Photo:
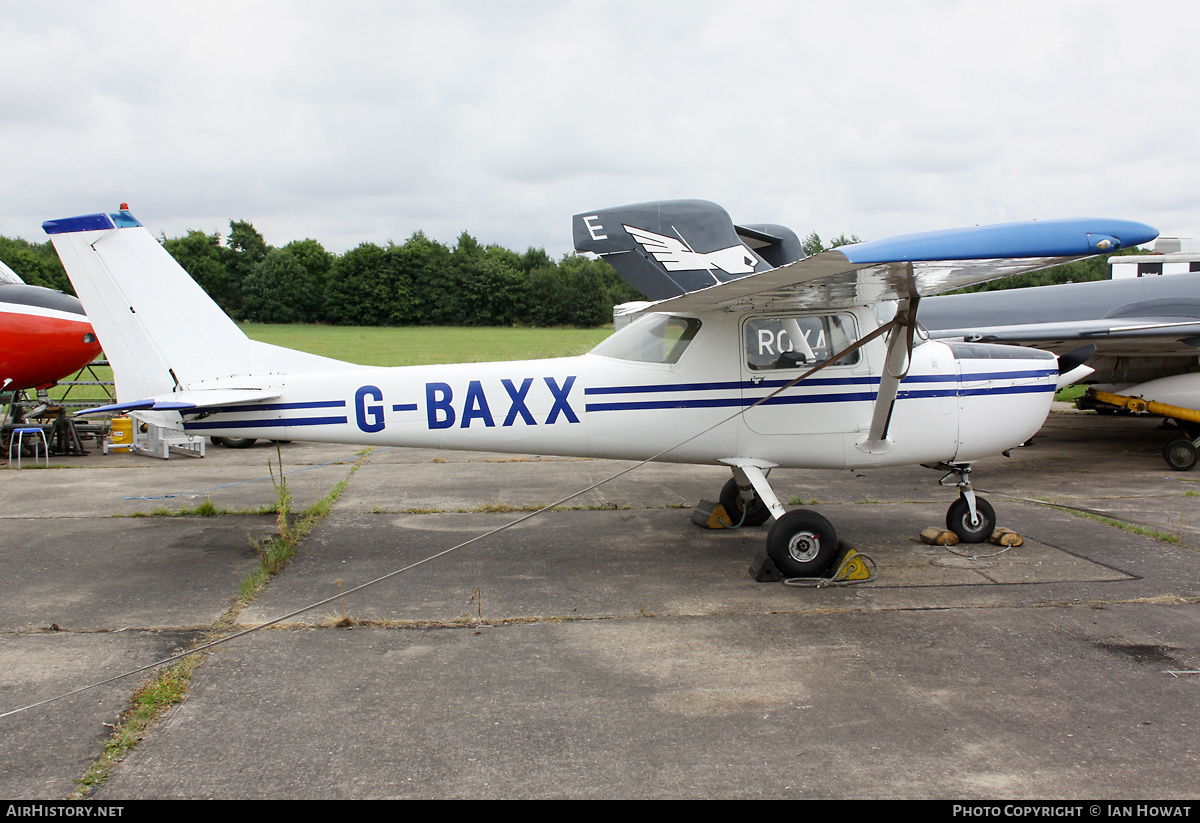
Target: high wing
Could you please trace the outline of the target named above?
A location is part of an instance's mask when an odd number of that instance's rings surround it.
[[[1130,221],[1080,218],[1074,219],[1002,224],[906,235],[840,247],[772,269],[660,301],[649,307],[654,311],[692,311],[718,308],[751,307],[793,308],[844,307],[932,295],[991,280],[1152,241],[1159,233],[1150,226]]]

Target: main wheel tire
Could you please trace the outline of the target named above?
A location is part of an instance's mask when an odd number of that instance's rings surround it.
[[[1192,440],[1186,437],[1180,436],[1168,440],[1163,449],[1162,456],[1171,468],[1180,471],[1189,471],[1197,465],[1198,459],[1197,449]]]
[[[243,449],[251,447],[257,442],[256,438],[227,438],[223,438],[225,447],[235,449]]]
[[[787,513],[773,523],[767,536],[767,553],[781,573],[789,577],[817,577],[823,575],[836,559],[838,542],[835,530],[827,519],[813,511],[798,509]]]
[[[972,522],[969,505],[965,497],[960,497],[949,507],[946,517],[946,526],[952,531],[965,543],[979,543],[988,539],[992,534],[996,525],[996,517],[993,507],[984,499],[977,496],[975,500],[976,510],[979,517],[976,523]]]
[[[743,517],[743,500],[736,480],[732,478],[723,486],[719,499],[719,503],[731,519],[731,526],[758,526],[764,523],[770,516],[770,511],[756,493],[753,498]]]

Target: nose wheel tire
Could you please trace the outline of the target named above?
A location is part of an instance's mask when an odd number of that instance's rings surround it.
[[[973,522],[968,503],[964,497],[960,497],[949,507],[946,517],[947,528],[954,532],[963,543],[978,543],[987,540],[992,534],[996,525],[996,517],[993,507],[985,500],[977,495],[975,499],[977,518]]]
[[[743,513],[744,501],[741,497],[737,481],[732,478],[726,482],[721,491],[719,499],[720,504],[730,518],[733,526],[760,526],[770,517],[770,511],[756,493],[746,510],[744,518]]]
[[[837,552],[837,536],[829,521],[815,512],[801,509],[788,512],[773,523],[767,536],[767,553],[781,573],[789,577],[820,577],[834,562]]]

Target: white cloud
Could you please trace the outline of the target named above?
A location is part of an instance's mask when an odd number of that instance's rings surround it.
[[[845,232],[867,237],[990,221],[1097,213],[1154,223],[1166,232],[1200,236],[1197,190],[1200,117],[1190,102],[1200,69],[1191,41],[1200,10],[1183,3],[1146,3],[1154,19],[1131,20],[1128,5],[1109,2],[750,3],[746,2],[338,2],[87,3],[67,0],[50,4],[5,3],[0,35],[1,234],[39,239],[42,219],[109,209],[126,200],[147,224],[172,236],[191,228],[225,232],[230,219],[251,219],[273,245],[311,236],[337,252],[366,241],[402,240],[418,229],[449,243],[466,229],[484,241],[568,251],[571,213],[620,203],[672,197],[701,197],[722,203],[738,221],[776,221],[829,237]]]

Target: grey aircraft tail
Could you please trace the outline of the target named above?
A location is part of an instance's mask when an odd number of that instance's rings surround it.
[[[652,301],[670,298],[805,258],[798,236],[789,228],[772,224],[734,225],[728,213],[716,203],[699,200],[666,200],[621,206],[574,215],[573,235],[576,251],[595,253],[611,264],[626,281]]]

